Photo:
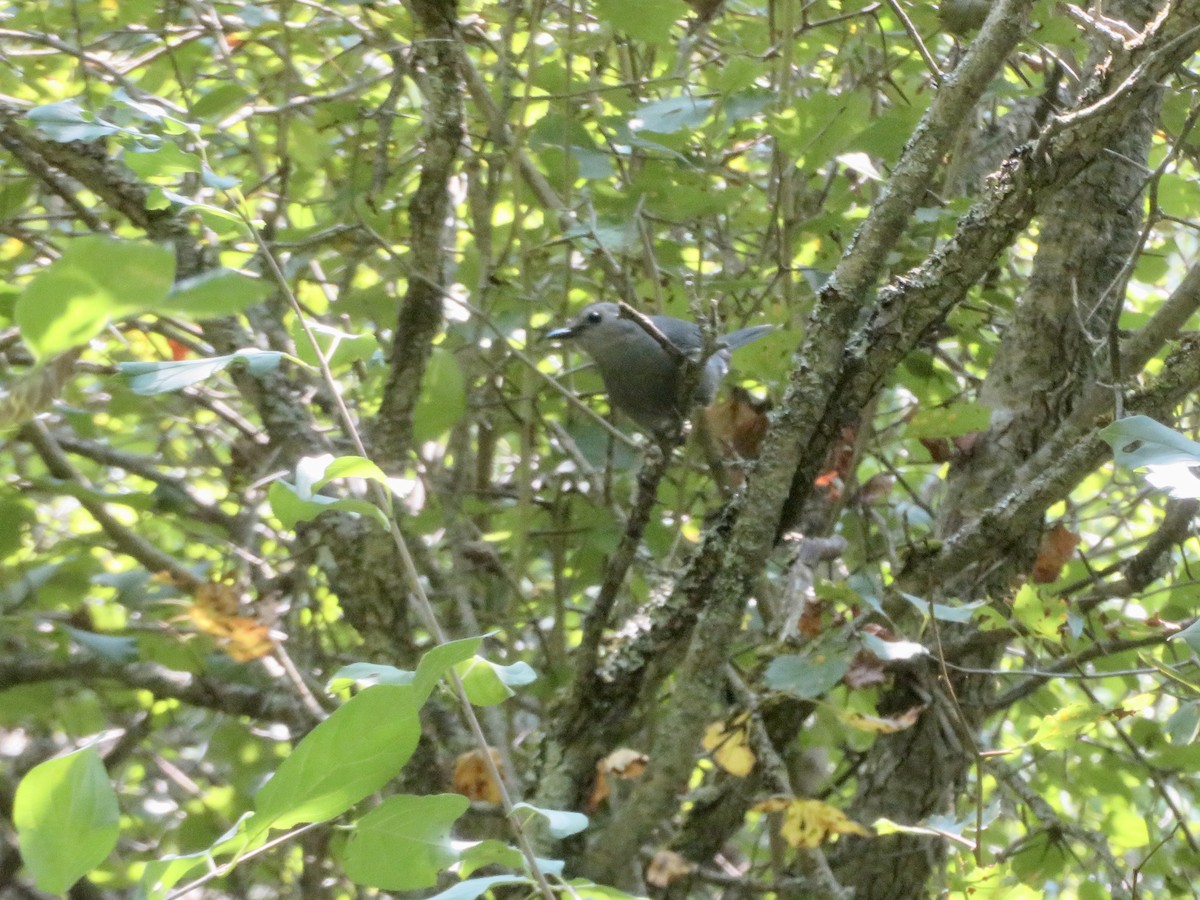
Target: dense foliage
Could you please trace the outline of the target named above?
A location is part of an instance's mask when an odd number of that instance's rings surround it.
[[[0,896],[448,896],[680,897],[1191,896],[1200,854],[1195,516],[1200,448],[1185,438],[1200,377],[1200,341],[1184,330],[1200,302],[1195,79],[1200,2],[1114,0],[1091,12],[1049,0],[923,2],[836,0],[472,3],[435,0],[29,1],[0,7],[0,478]],[[598,299],[701,322],[709,335],[769,322],[777,331],[737,351],[723,392],[681,443],[644,434],[609,408],[587,357],[540,336]]]

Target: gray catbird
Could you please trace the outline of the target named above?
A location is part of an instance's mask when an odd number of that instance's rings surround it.
[[[574,339],[595,361],[609,396],[610,403],[647,431],[657,435],[668,434],[677,428],[681,418],[679,401],[681,362],[670,354],[639,323],[621,316],[617,303],[597,302],[585,307],[571,325],[548,332],[547,339]],[[727,371],[731,351],[751,342],[774,330],[774,326],[766,325],[741,329],[716,339],[717,351],[708,359],[692,399],[695,404],[708,405],[714,400],[719,383]],[[703,335],[699,325],[669,316],[656,315],[648,317],[665,338],[686,354],[696,354],[703,348]]]

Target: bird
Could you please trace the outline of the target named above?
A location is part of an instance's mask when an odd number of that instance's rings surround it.
[[[687,412],[680,404],[682,359],[670,353],[637,321],[622,315],[618,303],[597,302],[587,305],[570,324],[547,332],[546,339],[574,341],[596,362],[611,405],[653,436],[660,437],[677,434]],[[713,402],[720,382],[728,370],[731,352],[774,331],[774,325],[760,325],[741,329],[716,339],[716,349],[704,363],[704,369],[691,399],[693,404],[707,406]],[[696,358],[704,346],[703,332],[697,324],[666,315],[652,315],[647,318],[661,334],[684,355]]]

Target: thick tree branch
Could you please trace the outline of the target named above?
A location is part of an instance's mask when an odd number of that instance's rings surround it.
[[[226,680],[211,680],[199,675],[172,670],[154,663],[117,664],[97,659],[78,659],[62,662],[36,658],[0,658],[0,690],[21,685],[60,681],[78,685],[111,680],[130,689],[150,691],[155,697],[178,700],[196,707],[259,720],[281,722],[301,733],[310,729],[317,723],[290,691],[276,691],[268,684],[254,686],[231,683]]]
[[[413,417],[435,337],[443,322],[442,297],[448,286],[453,258],[452,226],[454,215],[449,189],[463,139],[464,117],[456,4],[451,0],[411,0],[410,6],[420,24],[423,35],[416,45],[414,67],[424,75],[417,80],[426,99],[421,172],[418,186],[409,204],[410,248],[408,287],[400,308],[390,359],[390,372],[373,435],[377,462],[388,469],[403,465],[412,447]]]

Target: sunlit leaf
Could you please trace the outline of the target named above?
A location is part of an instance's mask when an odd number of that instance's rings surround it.
[[[359,884],[395,891],[418,889],[435,885],[440,872],[459,858],[450,841],[450,830],[454,822],[469,806],[469,800],[457,794],[439,794],[424,796],[400,795],[389,797],[357,822],[342,853],[342,861],[346,875]]]
[[[102,761],[94,748],[88,748],[38,764],[23,777],[17,787],[13,803],[12,821],[15,826],[22,859],[40,890],[59,895],[107,858],[116,845],[119,833],[119,810],[116,796]]]

